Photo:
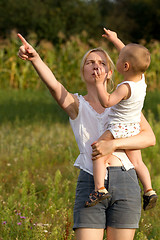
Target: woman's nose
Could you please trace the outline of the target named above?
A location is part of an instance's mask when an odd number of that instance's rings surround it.
[[[94,68],[96,71],[99,67],[99,64],[97,63],[94,64]]]

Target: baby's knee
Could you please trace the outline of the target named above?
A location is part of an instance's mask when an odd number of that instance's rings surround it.
[[[136,159],[132,162],[135,168],[135,170],[138,169],[142,168],[144,164],[143,161],[140,160],[140,159]]]

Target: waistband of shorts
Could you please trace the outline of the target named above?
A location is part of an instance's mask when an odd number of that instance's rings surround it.
[[[135,171],[134,167],[129,169],[130,170],[128,170],[123,166],[111,166],[107,167],[107,170],[110,171],[126,171],[134,170]]]
[[[125,170],[127,169],[123,166],[109,166],[111,167],[107,167],[108,172],[113,172],[124,171],[128,172],[131,171],[135,171],[135,169],[133,168],[128,169],[130,170]],[[90,173],[83,169],[80,169],[80,172],[85,173],[88,175],[92,176],[93,178],[93,174]]]

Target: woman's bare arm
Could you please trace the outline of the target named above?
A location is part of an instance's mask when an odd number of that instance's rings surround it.
[[[20,39],[22,43],[22,45],[19,49],[18,55],[21,59],[30,61],[35,69],[39,76],[46,85],[50,91],[52,95],[57,102],[71,118],[72,119],[76,118],[78,114],[78,99],[72,94],[68,92],[62,84],[58,81],[57,80],[52,72],[48,67],[42,60],[39,55],[36,51],[21,35],[22,34],[17,34]]]
[[[118,149],[135,149],[133,150],[142,149],[147,147],[154,146],[156,144],[156,140],[155,136],[151,127],[146,119],[142,113],[141,116],[141,120],[140,124],[141,128],[141,132],[139,134],[129,138],[121,139],[120,141],[116,141],[119,139],[116,139],[115,148]]]
[[[107,141],[104,140],[98,141],[92,144],[92,154],[93,158],[92,159],[94,160],[100,157],[113,153],[115,150],[122,149],[126,150],[127,149],[135,149],[133,150],[142,149],[150,146],[154,146],[156,143],[156,139],[152,129],[146,119],[142,113],[141,115],[141,124],[140,122],[141,128],[141,132],[137,135],[127,138],[115,139]]]

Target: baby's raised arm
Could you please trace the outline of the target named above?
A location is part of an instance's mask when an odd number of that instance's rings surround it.
[[[123,99],[129,98],[128,97],[130,92],[130,88],[129,85],[125,84],[124,84],[119,87],[111,94],[110,94],[105,90],[108,90],[104,87],[103,80],[103,76],[101,72],[100,71],[96,74],[95,75],[95,79],[97,92],[101,105],[106,108],[110,107],[118,103]],[[117,37],[117,33],[110,30],[108,30],[105,28],[104,27],[105,34],[101,35],[105,38],[112,42],[119,52],[120,52],[123,47],[125,46],[121,40]]]
[[[22,43],[22,45],[19,49],[18,56],[22,59],[31,61],[32,64],[38,74],[42,80],[46,85],[57,102],[67,113],[73,120],[78,114],[78,101],[76,97],[72,94],[69,93],[60,82],[58,82],[51,70],[48,67],[42,60],[39,55],[33,47],[23,38],[21,34],[17,34],[20,39]]]
[[[104,34],[101,36],[107,39],[111,42],[112,42],[119,52],[121,51],[121,50],[125,45],[123,43],[118,37],[116,32],[109,30],[108,30],[105,28],[104,27],[105,34]]]

